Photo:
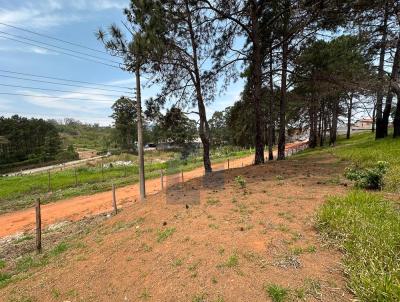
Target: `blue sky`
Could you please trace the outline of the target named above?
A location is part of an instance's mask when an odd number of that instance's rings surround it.
[[[103,51],[102,45],[95,39],[94,32],[100,27],[106,27],[112,23],[118,23],[123,19],[122,10],[128,4],[129,0],[14,0],[0,0],[0,23],[12,25]],[[97,94],[119,95],[118,92],[101,91],[91,88],[70,87],[15,79],[8,76],[30,78],[25,76],[7,73],[0,71],[0,115],[7,116],[14,114],[31,117],[52,118],[60,120],[66,117],[78,119],[85,122],[108,125],[112,123],[110,107],[115,97],[92,95]],[[115,68],[68,56],[32,45],[24,44],[15,41],[19,36],[79,51],[108,59],[115,60],[105,54],[91,51],[62,43],[12,28],[0,24],[0,70],[62,78],[109,85],[128,87],[134,87],[134,79],[132,75]],[[209,118],[215,110],[221,110],[230,105],[237,100],[244,84],[240,81],[231,85],[224,94],[217,96],[215,101],[207,110]],[[143,87],[143,99],[155,95],[157,87]],[[70,92],[56,92],[35,90],[31,87],[66,90]],[[68,100],[34,97],[39,95],[88,100]],[[4,93],[31,95],[25,96],[5,95]],[[4,85],[24,86],[29,88],[8,87]],[[112,89],[107,85],[102,88]]]

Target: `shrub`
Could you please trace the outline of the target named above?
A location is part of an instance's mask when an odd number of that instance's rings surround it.
[[[238,185],[239,183],[239,185],[243,190],[246,186],[246,181],[242,176],[238,175],[239,176],[235,177],[235,180]]]
[[[370,168],[366,168],[354,167],[346,168],[345,175],[346,178],[355,182],[356,187],[366,189],[370,189],[375,190],[382,189],[384,184],[384,175],[387,173],[389,165],[386,161],[378,161],[374,167]]]

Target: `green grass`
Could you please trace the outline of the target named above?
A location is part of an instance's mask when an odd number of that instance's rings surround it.
[[[270,284],[265,286],[265,290],[266,292],[273,302],[282,302],[286,301],[287,298],[289,293],[289,290],[285,288],[275,284]]]
[[[399,260],[400,250],[400,216],[397,208],[390,202],[384,200],[380,195],[355,190],[344,197],[331,198],[321,209],[318,215],[318,226],[321,232],[331,238],[341,246],[345,255],[344,262],[346,274],[348,278],[350,287],[359,299],[363,301],[400,301],[400,264]]]
[[[123,186],[138,182],[138,166],[122,167],[114,167],[101,170],[101,166],[92,167],[86,166],[77,169],[78,183],[76,187],[75,178],[75,174],[73,169],[55,172],[52,172],[50,178],[50,186],[51,194],[47,194],[49,190],[47,173],[10,177],[0,177],[0,214],[33,206],[35,199],[41,198],[43,203],[47,203],[53,201],[81,195],[86,195],[110,190],[113,183],[118,186]],[[163,163],[147,163],[145,166],[146,179],[152,179],[160,176],[160,170],[165,170],[165,175],[170,175],[178,173],[181,171],[190,171],[203,165],[202,156],[194,156],[185,161],[177,159],[170,160]],[[228,158],[232,159],[246,156],[250,154],[248,150],[238,151],[215,153],[212,159],[214,163],[222,162]]]
[[[176,229],[174,228],[166,228],[168,229],[158,231],[157,236],[157,242],[161,243],[161,242],[165,241],[168,237],[172,236],[176,231]]]
[[[362,167],[374,167],[378,161],[384,161],[388,162],[390,166],[384,180],[385,186],[385,190],[393,192],[400,192],[400,139],[394,139],[390,136],[386,138],[378,140],[375,140],[374,133],[363,133],[361,134],[353,134],[349,140],[342,136],[338,138],[337,146],[333,148],[329,147],[321,147],[314,149],[308,149],[293,156],[296,159],[300,159],[305,156],[315,155],[327,153],[330,153],[342,160],[353,162],[351,163]]]

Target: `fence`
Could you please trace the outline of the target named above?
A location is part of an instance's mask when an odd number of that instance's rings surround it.
[[[181,189],[184,190],[184,183],[186,181],[199,176],[193,173],[193,171],[188,172],[185,177],[184,170],[175,171],[181,167],[177,166],[173,166],[168,169],[160,169],[156,171],[152,171],[154,176],[160,176],[159,188],[156,192],[163,191],[167,192],[171,188],[177,189],[177,184],[181,184]],[[213,165],[213,172],[210,177],[203,177],[203,186],[208,187],[217,187],[223,185],[224,182],[223,173],[227,170],[244,167],[254,162],[249,162],[244,159],[237,159],[228,158],[220,162]],[[38,252],[40,253],[42,248],[41,241],[41,228],[40,199],[37,199],[35,207],[36,223],[36,247]],[[285,155],[290,156],[307,148],[307,142],[291,145],[285,148]],[[110,197],[110,207],[115,215],[118,213],[117,205],[118,203],[116,192],[116,184],[112,182],[111,189],[112,189]],[[52,180],[51,173],[48,171],[48,189],[51,190],[52,186]],[[78,185],[78,175],[76,169],[73,170],[73,178],[76,185]],[[101,172],[101,177],[104,181],[106,170],[102,163]],[[124,177],[128,176],[127,169],[122,169]],[[167,199],[167,202],[174,202],[177,198]]]

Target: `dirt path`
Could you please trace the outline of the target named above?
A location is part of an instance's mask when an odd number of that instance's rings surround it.
[[[87,216],[94,215],[111,211],[111,192],[102,192],[87,196],[81,196],[51,203],[42,206],[42,222],[45,227],[58,221],[71,220],[75,221]],[[24,232],[34,229],[35,217],[34,209],[28,209],[2,215],[0,217],[0,238],[5,236],[14,234],[18,232]],[[116,193],[119,206],[123,206],[127,203],[131,203],[139,198],[139,188],[137,183],[133,185],[119,188]],[[146,189],[148,195],[155,194],[161,190],[161,184],[160,179],[151,179],[146,181]],[[254,156],[248,156],[248,157],[231,161],[230,166],[232,168],[241,166],[242,161],[244,165],[251,165]],[[184,173],[184,180],[186,181],[203,175],[203,167]],[[180,182],[180,174],[165,176],[165,186]],[[213,168],[218,170],[224,167],[224,164],[214,164]]]
[[[0,291],[0,301],[132,301],[168,301],[172,302],[209,301],[239,302],[288,301],[349,301],[353,298],[346,288],[345,280],[340,263],[342,255],[331,247],[325,245],[317,233],[313,219],[317,209],[331,195],[344,194],[347,190],[341,178],[345,164],[327,154],[318,157],[269,163],[261,166],[252,166],[213,174],[212,179],[205,183],[203,178],[188,180],[183,187],[176,185],[163,193],[151,195],[146,203],[135,202],[125,206],[125,210],[101,223],[92,229],[81,230],[82,236],[67,242],[68,248],[54,256],[50,240],[45,242],[45,253],[52,255],[46,264],[36,266],[32,264],[28,271]],[[237,176],[243,179],[244,186],[240,187]]]

